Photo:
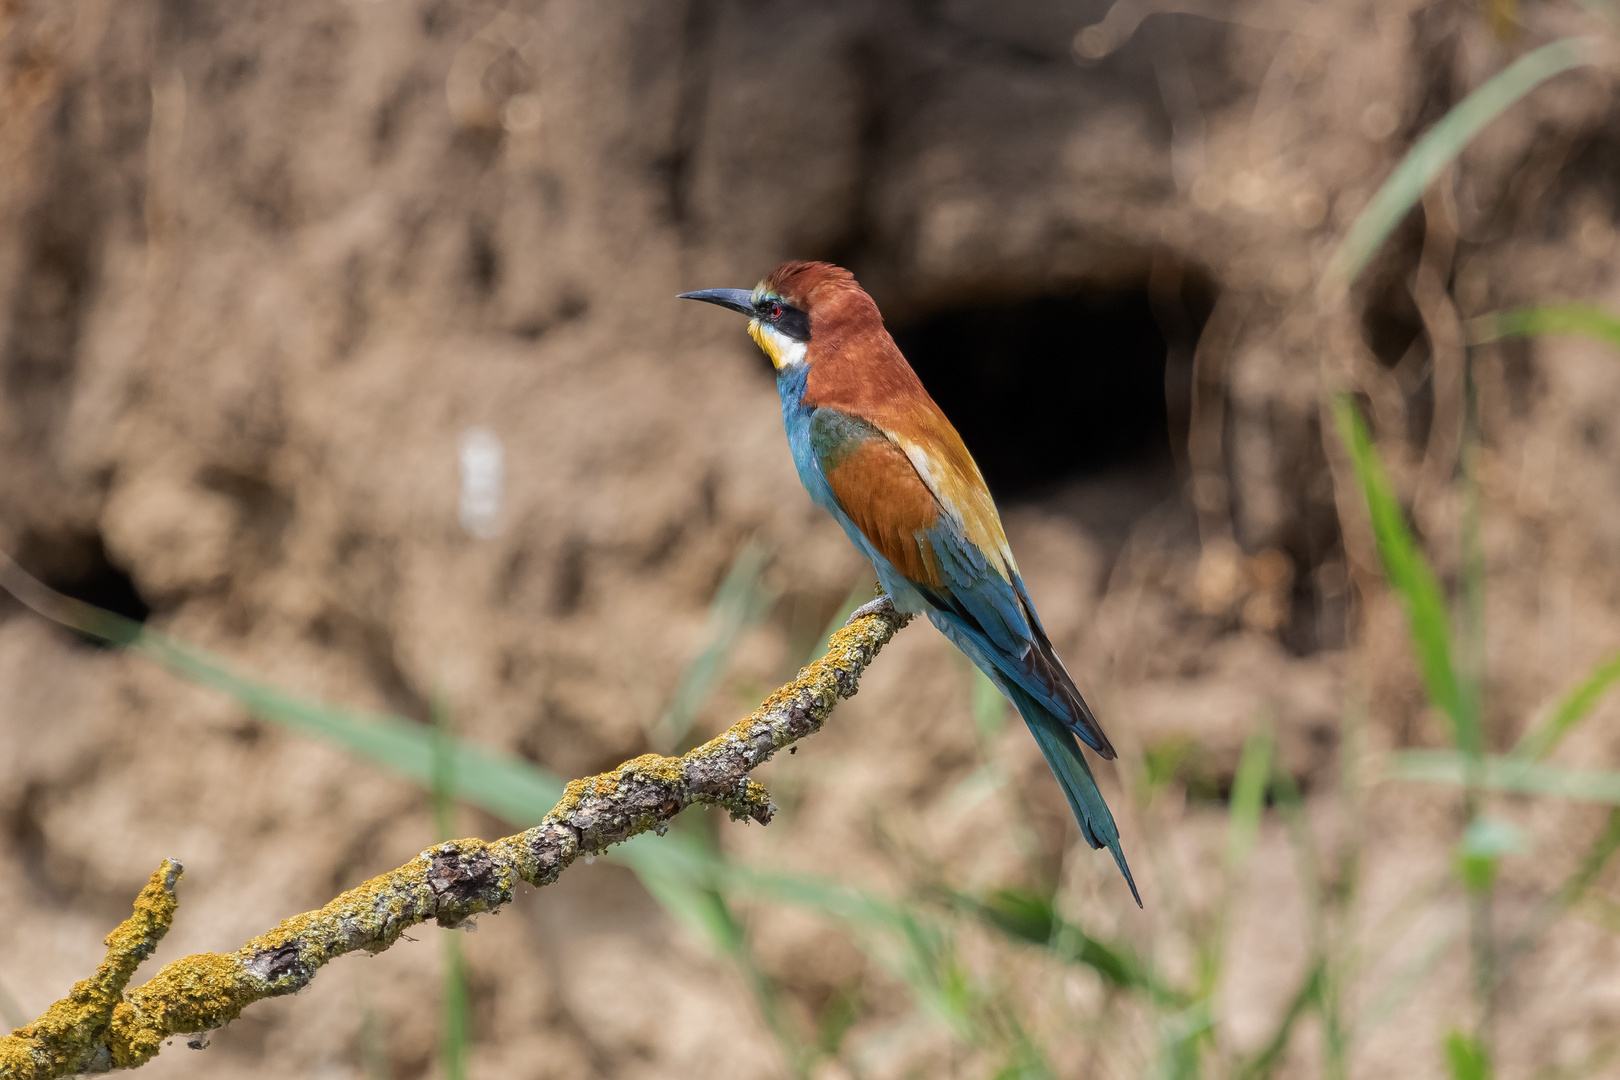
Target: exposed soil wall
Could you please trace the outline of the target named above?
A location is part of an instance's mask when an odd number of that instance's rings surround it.
[[[1439,741],[1364,535],[1340,535],[1348,488],[1323,429],[1323,385],[1358,389],[1442,570],[1455,573],[1454,461],[1462,319],[1520,301],[1583,298],[1615,306],[1620,110],[1602,70],[1560,76],[1491,127],[1382,254],[1337,322],[1319,317],[1311,294],[1327,251],[1412,139],[1524,43],[1581,29],[1578,9],[1528,5],[1504,42],[1471,3],[1235,4],[1228,18],[1155,14],[1122,41],[1074,36],[1108,12],[1098,3],[398,3],[355,0],[277,4],[97,0],[5,7],[0,110],[0,544],[49,582],[140,616],[292,690],[425,720],[441,695],[464,733],[576,776],[640,753],[703,632],[709,596],[748,537],[768,545],[779,604],[740,650],[699,724],[710,729],[774,684],[864,573],[843,536],[802,495],[783,444],[774,385],[736,322],[672,298],[686,288],[751,285],[783,257],[834,258],[856,271],[986,464],[1045,624],[1122,748],[1190,742],[1210,791],[1228,784],[1244,735],[1274,722],[1285,763],[1313,793],[1335,787],[1343,710],[1364,707],[1373,750]],[[164,855],[186,861],[180,918],[160,958],[230,946],[405,858],[432,839],[420,791],[346,755],[250,719],[224,698],[53,631],[14,606],[0,606],[0,983],[32,1014],[90,970],[103,935]],[[623,870],[600,864],[521,901],[471,940],[479,1076],[778,1076],[785,1066],[740,977],[673,924]],[[1619,365],[1597,345],[1559,339],[1480,353],[1493,739],[1505,744],[1533,709],[1620,642]],[[744,858],[901,888],[907,850],[955,882],[990,886],[1015,869],[1003,811],[964,808],[958,786],[977,766],[966,668],[921,625],[902,634],[825,733],[764,777],[790,812],[769,830],[721,829]],[[199,1056],[176,1046],[148,1071],[213,1076],[361,1070],[364,1024],[380,1025],[396,1076],[431,1067],[438,949],[427,942],[333,967],[303,996],[256,1009]],[[1576,1059],[1615,1019],[1614,939],[1576,922],[1524,968],[1503,1018],[1504,1067]],[[1297,963],[1276,929],[1300,918],[1286,843],[1266,833],[1230,996],[1233,1037],[1257,1042]],[[1006,736],[1046,856],[1096,925],[1145,933],[1106,864],[1084,855],[1033,746]],[[797,912],[763,909],[754,922],[760,956],[809,1016],[870,965],[839,932]],[[1375,907],[1455,840],[1455,814],[1444,794],[1382,793],[1364,827],[1390,836],[1365,871]],[[1465,983],[1460,962],[1437,992],[1371,1034],[1358,1070],[1438,1075],[1432,1039]],[[942,1034],[883,1040],[907,1004],[893,987],[869,991],[859,1072],[895,1076],[959,1066]],[[489,428],[504,446],[504,499],[491,537],[471,536],[458,519],[458,447],[470,428]],[[1155,809],[1179,847],[1146,877],[1149,900],[1177,876],[1196,894],[1218,804]],[[1612,705],[1570,750],[1596,764],[1615,755]],[[1544,809],[1535,832],[1585,843],[1586,811]],[[493,837],[502,824],[468,811],[462,829]]]

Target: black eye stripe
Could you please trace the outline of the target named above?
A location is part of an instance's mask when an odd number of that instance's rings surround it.
[[[797,341],[806,342],[810,340],[810,321],[807,313],[784,302],[777,300],[764,300],[757,307],[758,318],[771,325],[781,333]]]

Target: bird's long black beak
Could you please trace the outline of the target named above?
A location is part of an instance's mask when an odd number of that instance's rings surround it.
[[[719,288],[702,290],[680,294],[676,298],[696,300],[715,304],[751,316],[756,313],[751,290]]]

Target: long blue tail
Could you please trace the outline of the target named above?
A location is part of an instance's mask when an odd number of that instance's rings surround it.
[[[1067,725],[1021,688],[1005,680],[997,680],[1021,714],[1063,790],[1087,841],[1093,849],[1107,847],[1128,884],[1139,908],[1142,902],[1121,847],[1118,829],[1097,785],[1076,738]]]
[[[928,610],[928,618],[949,639],[1013,702],[1032,734],[1064,792],[1084,836],[1093,849],[1108,847],[1140,908],[1143,904],[1120,845],[1118,828],[1100,792],[1071,725],[1050,710],[991,661],[982,642],[950,613],[937,610]]]

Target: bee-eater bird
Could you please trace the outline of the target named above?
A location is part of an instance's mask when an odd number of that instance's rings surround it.
[[[989,490],[961,438],[927,392],[885,328],[876,304],[847,270],[823,262],[785,262],[753,289],[708,289],[679,296],[715,304],[749,316],[748,332],[774,364],[790,449],[801,481],[815,502],[832,514],[858,549],[870,558],[889,601],[902,612],[923,613],[1015,704],[1055,775],[1091,847],[1108,847],[1140,907],[1141,902],[1121,847],[1118,830],[1076,739],[1110,760],[1116,753],[1051,645],[1018,570]]]

